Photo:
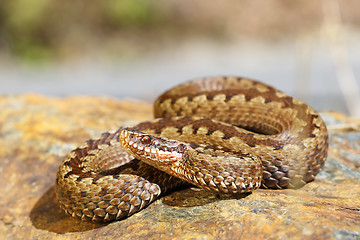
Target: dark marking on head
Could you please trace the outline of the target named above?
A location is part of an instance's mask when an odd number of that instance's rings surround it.
[[[198,148],[200,145],[195,143],[190,143],[190,147],[194,149]]]

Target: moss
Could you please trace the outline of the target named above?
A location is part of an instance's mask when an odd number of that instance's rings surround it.
[[[149,1],[145,0],[124,0],[120,1],[114,0],[109,0],[104,3],[104,14],[107,19],[113,24],[117,26],[123,26],[127,27],[136,26],[145,26],[151,24],[154,20],[155,10],[152,6]]]

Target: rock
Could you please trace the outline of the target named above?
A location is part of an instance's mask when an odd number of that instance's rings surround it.
[[[75,97],[60,99],[30,94],[19,96],[0,96],[0,168],[1,178],[0,239],[121,239],[168,238],[183,239],[262,239],[266,238],[277,239],[360,239],[360,120],[351,119],[338,113],[326,112],[322,113],[330,132],[330,143],[329,156],[324,168],[314,181],[297,190],[268,190],[262,189],[238,198],[222,197],[194,188],[183,189],[169,194],[156,201],[147,208],[124,220],[103,224],[79,221],[65,214],[58,206],[54,191],[54,184],[57,168],[63,158],[69,151],[89,138],[99,136],[101,132],[153,118],[151,104],[134,101],[118,101],[113,99],[98,97]]]

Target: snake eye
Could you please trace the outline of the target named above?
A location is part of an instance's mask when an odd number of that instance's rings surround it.
[[[150,136],[144,136],[143,138],[142,136],[141,143],[145,145],[150,144],[151,140]]]

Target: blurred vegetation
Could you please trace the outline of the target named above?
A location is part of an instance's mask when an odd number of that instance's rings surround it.
[[[104,38],[105,42],[108,34],[114,33],[118,30],[127,30],[151,28],[162,21],[161,10],[157,5],[146,0],[123,0],[119,1],[115,0],[95,1],[72,1],[68,0],[60,1],[36,0],[3,0],[0,4],[0,42],[13,54],[22,58],[37,58],[44,59],[51,58],[58,54],[62,47],[68,45],[71,51],[78,46],[92,44],[99,39]]]
[[[42,0],[0,0],[0,54],[5,54],[27,60],[46,60],[65,57],[81,56],[91,51],[100,52],[107,52],[120,55],[132,50],[140,52],[155,46],[161,47],[170,40],[178,40],[191,35],[206,35],[214,38],[253,37],[269,40],[278,38],[288,34],[310,31],[317,28],[322,23],[322,12],[321,1],[305,0],[270,0],[265,2],[258,0],[249,1],[245,0],[218,1],[210,3],[206,0],[93,0],[94,1],[80,0],[73,1],[69,0],[56,1]],[[346,21],[356,26],[360,21],[356,10],[357,0],[342,0],[341,5]]]

